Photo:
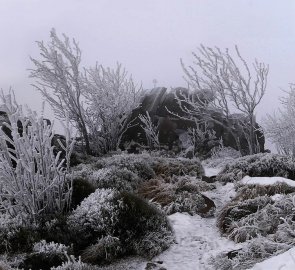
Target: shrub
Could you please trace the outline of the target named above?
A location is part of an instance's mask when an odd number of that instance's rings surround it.
[[[211,150],[211,157],[203,161],[202,164],[212,168],[223,168],[227,165],[234,161],[241,156],[240,152],[230,147],[222,147],[218,146],[220,147],[216,147]]]
[[[84,179],[80,178],[76,178],[74,179],[73,180],[73,188],[71,202],[71,207],[72,209],[77,207],[80,203],[92,193],[94,193],[96,189],[95,188],[90,182]]]
[[[6,214],[2,214],[0,217],[0,253],[13,252],[11,253],[18,252],[27,252],[31,251],[33,243],[39,240],[39,236],[36,230],[36,228],[27,226],[23,226],[21,217],[16,217],[12,218]]]
[[[289,194],[295,192],[295,187],[293,187],[287,184],[282,182],[283,183],[278,183],[270,185],[256,185],[252,184],[242,185],[238,186],[237,199],[238,197],[240,201],[241,200],[253,199],[257,197],[266,195],[268,196],[272,196],[276,194]]]
[[[171,178],[165,179],[159,178],[153,179],[141,185],[138,190],[138,193],[142,196],[161,206],[163,210],[166,214],[172,214],[176,212],[187,212],[191,214],[201,213],[203,209],[205,209],[207,205],[205,201],[204,197],[200,192],[206,191],[215,188],[214,184],[209,184],[203,181],[199,180],[194,177],[190,177],[186,176],[178,177],[174,176]]]
[[[108,235],[99,239],[98,239],[97,243],[90,246],[86,248],[83,252],[81,256],[83,262],[94,264],[96,263],[107,262],[112,262],[118,255],[122,253],[121,249],[122,249],[120,240],[119,238]]]
[[[68,261],[67,262],[63,262],[61,266],[53,267],[52,266],[51,270],[93,270],[98,269],[95,267],[82,262],[80,258],[78,260],[73,256],[69,256],[67,257]]]
[[[227,213],[227,221],[224,217],[224,222],[225,228],[223,228],[225,233],[229,234],[229,238],[230,238],[236,242],[243,242],[259,235],[264,236],[271,235],[275,234],[278,229],[278,226],[282,223],[282,219],[288,217],[293,214],[294,203],[293,202],[293,197],[290,195],[285,195],[281,200],[274,201],[269,198],[270,202],[266,203],[268,197],[259,197],[255,199],[252,199],[238,203],[235,208],[232,208],[230,212]],[[244,206],[250,207],[246,210]],[[220,222],[220,219],[217,220]],[[252,213],[248,212],[252,211]]]
[[[186,212],[192,215],[196,214],[201,212],[199,211],[206,207],[205,201],[202,195],[197,193],[190,193],[187,191],[183,191],[178,193],[175,196],[175,200],[174,200],[164,207],[164,211],[169,215],[170,215],[177,212]]]
[[[140,179],[139,178],[136,174],[125,168],[122,169],[112,168],[108,170],[107,170],[104,175],[97,179],[96,183],[96,187],[99,188],[113,188],[119,191],[127,191],[131,192],[135,190],[139,184],[140,183]]]
[[[156,174],[156,175],[160,175],[165,178],[170,177],[174,176],[172,175],[181,176],[188,175],[192,176],[199,177],[199,178],[204,175],[204,170],[199,160],[193,159],[194,160],[188,159],[162,158],[155,158],[153,167]]]
[[[25,259],[22,265],[20,266],[26,269],[38,270],[41,269],[46,270],[50,270],[51,268],[52,267],[61,265],[63,262],[67,261],[67,259],[66,255],[70,248],[64,245],[52,242],[48,243],[44,240],[41,241],[37,243],[36,244],[35,242],[33,249],[33,253],[29,254]]]
[[[243,218],[253,213],[257,212],[259,208],[262,208],[268,204],[272,204],[273,202],[270,197],[265,196],[261,196],[254,199],[251,199],[243,201],[234,201],[224,206],[219,212],[217,216],[217,226],[222,233],[224,233],[228,232],[228,230],[231,224],[238,221]]]
[[[99,237],[113,234],[111,233],[114,226],[118,221],[117,217],[119,212],[121,201],[117,198],[118,194],[115,190],[109,189],[98,189],[88,197],[82,201],[82,202],[70,215],[67,222],[69,227],[73,232],[76,236],[76,248],[81,249],[85,248],[87,245],[95,243],[93,242]]]
[[[122,193],[122,198],[124,206],[119,213],[117,225],[115,229],[115,234],[120,238],[122,246],[125,250],[123,252],[130,255],[138,255],[150,258],[158,254],[169,247],[173,243],[174,239],[171,227],[164,213],[160,211],[143,199],[131,193]]]
[[[133,154],[122,154],[120,155],[116,155],[98,160],[94,165],[95,168],[99,169],[104,168],[108,168],[112,166],[119,169],[127,169],[132,172],[138,175],[140,179],[146,180],[150,179],[154,177],[155,177],[155,173],[152,167],[153,158],[150,155],[146,154],[137,155]]]
[[[120,193],[111,189],[98,189],[84,200],[73,212],[68,218],[68,224],[73,233],[74,248],[78,256],[82,250],[82,258],[86,262],[97,263],[101,264],[109,261],[114,258],[124,255],[130,255],[153,256],[157,254],[170,246],[173,241],[173,234],[170,226],[165,214],[158,210],[149,203],[133,194],[124,192]],[[143,240],[149,243],[148,253],[144,248]]]
[[[217,175],[217,180],[225,182],[232,182],[241,180],[244,176],[248,175],[252,177],[265,177],[279,176],[284,177],[295,180],[295,160],[291,157],[287,156],[283,156],[276,154],[265,153],[261,154],[250,155],[252,156],[246,156],[236,159],[236,161],[229,164]]]
[[[258,238],[251,240],[244,246],[239,250],[237,251],[236,256],[232,259],[228,258],[226,254],[218,254],[217,256],[213,257],[209,260],[210,265],[212,265],[215,270],[238,269],[240,270],[249,269],[255,264],[260,262],[272,256],[274,256],[284,252],[291,248],[291,246],[287,244],[282,243],[278,243],[270,239],[263,237],[258,237]]]
[[[71,180],[66,177],[67,173],[67,169],[63,168],[63,161],[58,160],[61,152],[55,157],[51,144],[54,133],[51,126],[43,117],[39,117],[33,112],[29,110],[27,117],[24,113],[21,106],[19,106],[10,94],[6,96],[2,93],[0,97],[3,104],[2,109],[7,115],[9,123],[3,123],[5,129],[0,128],[0,177],[1,185],[0,210],[12,216],[21,215],[24,223],[28,224],[37,223],[40,216],[54,213],[61,213],[69,209],[71,193]],[[73,147],[74,143],[69,136],[69,129],[67,129],[66,144],[64,147],[66,154],[66,159],[69,160]]]

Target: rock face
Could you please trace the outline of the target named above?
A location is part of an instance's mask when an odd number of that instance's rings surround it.
[[[135,152],[137,151],[139,144],[142,148],[147,146],[147,140],[144,131],[141,126],[141,121],[137,118],[140,114],[144,115],[148,112],[154,124],[157,128],[159,133],[159,140],[162,148],[176,151],[177,152],[185,148],[185,140],[187,137],[187,132],[189,128],[194,128],[195,126],[194,121],[184,120],[177,116],[185,116],[185,113],[181,110],[174,97],[174,92],[167,92],[167,88],[161,87],[153,89],[144,96],[140,106],[132,112],[131,119],[133,126],[126,131],[122,139],[122,148],[124,149],[128,148]],[[209,128],[216,133],[216,140],[205,141],[202,149],[204,154],[208,153],[213,147],[217,145],[220,139],[222,138],[224,146],[230,147],[237,149],[234,138],[225,127],[231,125],[235,125],[235,120],[242,115],[233,115],[231,123],[220,113],[212,110],[213,117],[223,124],[221,125],[214,122],[209,122]],[[249,151],[245,136],[240,132],[239,137],[243,154],[247,154]],[[257,137],[261,152],[263,152],[265,140],[262,132],[256,130]],[[174,89],[177,93],[188,94],[188,89],[179,87]],[[256,127],[259,127],[258,123]]]

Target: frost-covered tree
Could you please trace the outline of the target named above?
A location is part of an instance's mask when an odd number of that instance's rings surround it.
[[[122,66],[121,64],[117,64],[117,69],[105,68],[101,65],[97,65],[93,68],[86,70],[86,74],[84,77],[84,86],[88,104],[87,113],[88,125],[100,152],[107,152],[118,149],[123,133],[133,124],[129,120],[132,110],[136,108],[139,104],[139,99],[141,95],[141,86],[137,87],[132,78]]]
[[[122,66],[118,63],[116,69],[105,68],[101,65],[97,65],[93,68],[81,69],[80,65],[81,61],[81,51],[78,44],[74,39],[72,44],[67,36],[63,34],[63,39],[59,38],[53,28],[51,31],[51,41],[47,45],[42,42],[37,42],[40,50],[41,60],[31,59],[36,68],[31,70],[31,77],[36,78],[35,88],[39,90],[51,106],[57,118],[65,119],[67,112],[71,121],[80,132],[85,142],[86,152],[89,154],[97,154],[117,149],[122,136],[128,127],[128,123],[127,119],[131,112],[138,104],[141,87],[137,87],[132,78]]]
[[[5,112],[9,120],[3,124],[6,129],[0,128],[0,213],[5,213],[12,217],[21,216],[23,222],[37,222],[40,215],[59,213],[67,210],[70,204],[72,184],[71,179],[67,177],[68,170],[63,165],[65,160],[60,159],[61,151],[55,156],[53,151],[54,147],[51,145],[54,134],[52,127],[43,117],[38,117],[36,113],[28,109],[26,115],[21,106],[17,104],[12,93],[6,95],[2,92],[0,96],[0,100],[3,104],[0,109]],[[69,159],[74,145],[74,140],[67,138],[66,143],[68,144],[63,146],[66,151],[66,158]],[[68,165],[70,160],[66,160]]]
[[[295,85],[291,84],[290,89],[287,93],[286,97],[281,99],[282,108],[278,112],[271,115],[267,115],[264,126],[267,136],[276,147],[279,153],[287,155],[295,156]]]
[[[51,40],[47,45],[42,41],[37,42],[40,51],[41,59],[39,60],[32,58],[31,59],[35,67],[31,72],[30,76],[36,79],[36,83],[32,85],[38,90],[39,90],[45,99],[51,106],[57,118],[65,120],[67,113],[70,119],[81,134],[85,142],[86,153],[91,153],[89,138],[86,122],[85,110],[85,106],[83,103],[83,88],[81,78],[81,69],[80,65],[81,61],[81,51],[77,42],[73,39],[72,44],[66,35],[63,35],[63,39],[59,38],[56,33],[55,28],[50,31]]]
[[[259,151],[255,130],[256,128],[255,111],[265,93],[267,84],[268,66],[256,60],[253,65],[254,68],[252,72],[248,65],[240,53],[237,46],[235,47],[236,57],[229,53],[228,49],[223,51],[217,47],[212,48],[201,45],[197,53],[192,53],[194,61],[192,65],[188,67],[181,61],[187,83],[191,90],[191,93],[176,93],[175,97],[182,110],[194,120],[206,122],[211,121],[226,128],[236,141],[237,148],[241,150],[239,141],[238,130],[243,133],[247,140],[250,155]],[[236,125],[226,125],[215,117],[213,112],[219,112],[228,123],[234,122]],[[238,113],[242,114],[244,117],[233,117]]]

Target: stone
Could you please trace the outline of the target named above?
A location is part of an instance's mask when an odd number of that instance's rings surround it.
[[[145,115],[148,112],[159,133],[159,138],[161,149],[171,150],[175,152],[179,152],[186,149],[185,140],[187,136],[188,129],[196,127],[193,121],[183,119],[177,116],[185,116],[185,113],[182,111],[174,97],[175,97],[173,92],[168,92],[166,87],[157,87],[146,93],[141,100],[141,105],[132,112],[130,116],[130,121],[132,121],[132,127],[127,130],[122,138],[122,142],[120,147],[124,150],[129,149],[125,146],[132,141],[137,143],[143,147],[148,145],[145,133],[141,126],[141,122],[138,117],[141,114]],[[226,128],[226,126],[231,125],[235,126],[238,119],[246,122],[245,116],[241,114],[233,114],[231,118],[228,120],[221,114],[223,113],[213,110],[209,113],[218,121],[208,121],[208,127],[215,132],[216,138],[212,140],[206,139],[205,140],[201,148],[201,154],[205,156],[209,153],[211,149],[218,145],[221,138],[222,138],[224,147],[231,147],[238,150],[233,137]],[[236,128],[241,144],[242,154],[245,155],[249,153],[247,141],[242,131],[240,131]],[[263,133],[260,129],[260,125],[256,124],[256,133],[261,152],[264,151],[265,138]],[[173,91],[178,95],[188,96],[188,89],[182,87],[176,87]],[[198,94],[200,99],[204,96],[208,97],[209,93]],[[130,151],[139,152],[134,149]],[[188,156],[192,156],[190,152]]]

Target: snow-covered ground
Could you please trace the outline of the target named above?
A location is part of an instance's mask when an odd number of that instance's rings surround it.
[[[175,232],[176,240],[176,244],[172,245],[169,249],[164,252],[152,260],[155,262],[159,261],[164,263],[159,264],[159,269],[162,267],[168,270],[208,270],[212,268],[208,264],[208,260],[211,256],[223,251],[224,252],[239,248],[240,246],[224,237],[221,237],[216,226],[216,218],[203,218],[198,215],[191,216],[191,215],[184,213],[176,213],[168,217]],[[229,200],[235,194],[232,182],[225,185],[218,184],[217,189],[203,193],[213,200],[218,208]],[[205,174],[208,176],[216,175],[219,171],[219,169],[213,168],[205,168]],[[145,265],[141,268],[144,269]]]
[[[150,262],[145,261],[140,258],[135,258],[124,260],[124,262],[118,263],[110,268],[102,268],[105,269],[125,269],[128,265],[128,269],[136,269],[140,270],[149,269],[157,270],[161,269],[172,270],[213,270],[208,262],[211,257],[221,252],[226,252],[241,248],[244,244],[237,244],[221,236],[216,225],[216,218],[203,218],[198,215],[191,216],[185,213],[176,213],[168,217],[174,230],[176,238],[176,243],[167,250],[155,258]],[[291,270],[295,269],[295,248],[282,254],[255,265],[251,270]],[[225,185],[216,182],[216,189],[202,193],[214,201],[218,210],[235,196],[234,183],[228,183]],[[279,182],[284,182],[293,186],[295,181],[279,177],[257,177],[253,178],[249,177],[245,177],[241,182],[245,184],[273,184]],[[218,168],[211,168],[205,167],[205,172],[206,176],[214,176],[221,170]],[[146,267],[148,263],[151,267]]]
[[[255,177],[245,176],[240,182],[243,184],[249,185],[253,184],[262,185],[272,185],[280,183],[284,183],[290,186],[295,187],[295,181],[293,180],[282,177]]]
[[[293,248],[279,255],[270,258],[262,262],[257,264],[249,270],[294,270],[295,268],[295,248]]]

